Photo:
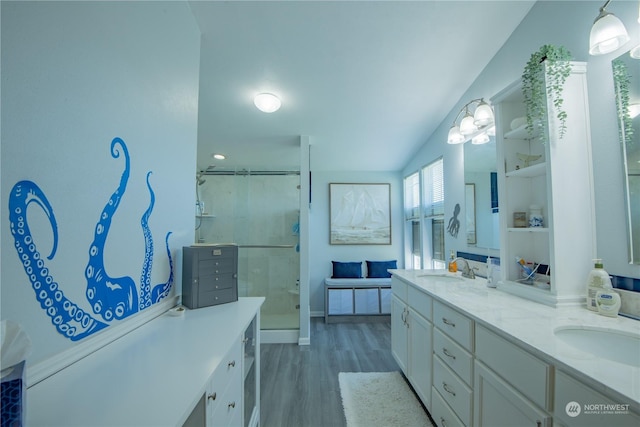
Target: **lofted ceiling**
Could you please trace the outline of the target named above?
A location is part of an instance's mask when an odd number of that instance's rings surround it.
[[[189,1],[190,7],[202,32],[198,132],[198,169],[299,169],[299,136],[309,136],[311,144],[311,169],[317,171],[400,171],[440,124],[528,12],[535,1],[477,1]],[[253,104],[253,96],[260,92],[272,92],[282,99],[282,109],[272,114],[261,113]],[[221,161],[211,158],[213,153],[224,153],[228,160]]]

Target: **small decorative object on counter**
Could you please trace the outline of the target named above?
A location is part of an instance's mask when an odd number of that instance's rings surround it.
[[[542,213],[542,208],[537,205],[530,205],[529,210],[529,227],[535,228],[536,227],[543,227],[544,223]]]
[[[513,216],[514,218],[514,227],[517,228],[526,228],[527,226],[526,212],[514,212]]]

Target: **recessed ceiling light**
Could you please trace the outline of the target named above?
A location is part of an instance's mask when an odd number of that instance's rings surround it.
[[[280,108],[281,104],[280,99],[276,95],[269,93],[259,93],[254,99],[254,103],[257,108],[262,111],[266,113],[271,113],[276,111]]]
[[[222,160],[226,159],[226,156],[222,154],[216,154],[218,153],[214,154],[213,153],[212,157],[219,160]]]

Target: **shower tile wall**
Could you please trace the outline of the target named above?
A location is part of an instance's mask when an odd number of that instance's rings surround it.
[[[299,220],[299,175],[208,175],[204,184],[199,187],[200,198],[205,204],[205,210],[214,217],[202,218],[200,227],[195,236],[206,243],[235,243],[239,244],[239,278],[238,283],[240,296],[266,296],[262,311],[262,329],[295,329],[299,328],[298,295],[299,255],[294,246],[298,244],[298,236],[294,229]],[[294,248],[242,248],[246,245],[290,245]]]

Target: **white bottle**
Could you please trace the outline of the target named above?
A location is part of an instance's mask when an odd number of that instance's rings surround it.
[[[598,313],[605,316],[612,317],[617,317],[621,304],[620,295],[612,289],[610,290],[601,290],[596,293],[596,304],[598,309]]]
[[[487,267],[487,279],[486,286],[491,288],[495,288],[498,286],[497,285],[494,281],[494,276],[493,278],[494,273],[493,268],[493,262],[490,256],[488,256],[486,261]]]
[[[594,269],[589,274],[587,285],[587,309],[598,312],[597,300],[597,291],[603,291],[612,289],[611,279],[608,273],[603,268],[603,264],[601,259],[594,259]]]

